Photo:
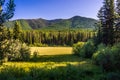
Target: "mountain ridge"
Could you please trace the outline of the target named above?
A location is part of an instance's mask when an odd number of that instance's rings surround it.
[[[29,30],[32,29],[44,29],[42,28],[53,29],[51,28],[56,29],[60,29],[75,28],[94,28],[95,26],[94,25],[97,21],[97,20],[90,18],[78,16],[73,16],[75,17],[72,17],[68,19],[57,19],[49,20],[41,18],[35,19],[19,19],[7,22],[6,24],[5,22],[5,26],[9,27],[14,26],[15,21],[18,21],[20,25],[22,28],[23,29]]]

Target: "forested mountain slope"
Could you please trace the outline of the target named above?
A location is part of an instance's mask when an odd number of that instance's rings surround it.
[[[79,16],[74,16],[74,17],[67,19],[61,19],[47,20],[41,18],[37,19],[21,19],[17,20],[20,24],[23,29],[28,29],[26,30],[33,29],[40,29],[44,28],[47,29],[45,28],[50,29],[62,29],[77,28],[94,28],[94,24],[98,21],[97,20],[90,18],[83,17]],[[8,27],[14,26],[14,24],[15,20],[13,21],[11,21],[4,24]]]

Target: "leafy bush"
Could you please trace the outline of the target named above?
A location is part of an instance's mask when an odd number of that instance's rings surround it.
[[[39,52],[37,51],[35,51],[32,56],[32,61],[37,61],[39,54]]]
[[[11,44],[8,49],[9,49],[8,56],[8,60],[12,61],[16,60],[19,61],[28,60],[30,57],[30,50],[28,46],[25,46],[27,45],[22,43],[18,40],[13,40],[12,39]]]
[[[8,51],[10,44],[9,40],[3,40],[5,41],[0,41],[0,65],[3,65],[1,64],[8,61],[8,55],[9,49]]]
[[[112,54],[112,51],[110,47],[106,47],[105,45],[101,44],[98,46],[98,49],[96,53],[94,53],[93,58],[94,62],[96,65],[100,65],[103,70],[107,71],[112,70],[114,64],[113,60],[114,58]]]
[[[112,53],[114,54],[112,54],[114,57],[114,62],[115,68],[116,70],[120,70],[119,66],[120,68],[120,43],[117,44],[115,44],[112,48]]]
[[[83,57],[87,58],[91,58],[96,49],[94,44],[93,41],[88,41],[83,47],[81,54]]]
[[[79,42],[76,44],[74,44],[73,49],[73,54],[78,55],[80,55],[80,53],[84,45],[84,42]]]
[[[110,47],[106,46],[102,44],[101,43],[98,47],[98,49],[96,53],[94,53],[93,58],[94,62],[96,65],[100,65],[103,69],[107,71],[112,70],[120,70],[119,68],[120,64],[120,44],[115,44],[114,46]]]
[[[5,66],[7,67],[4,66],[4,69],[1,69],[0,72],[0,80],[19,80],[17,79],[21,80],[25,80],[23,79],[26,75],[27,76],[26,72],[23,68],[19,68],[14,66],[15,67],[8,66],[10,67]]]
[[[93,41],[89,41],[84,44],[80,43],[76,44],[73,48],[73,53],[76,54],[81,57],[86,58],[91,58],[96,49],[94,45]]]
[[[28,61],[30,58],[30,52],[31,54],[30,49],[26,44],[22,44],[19,52],[20,52],[20,60],[23,61]]]

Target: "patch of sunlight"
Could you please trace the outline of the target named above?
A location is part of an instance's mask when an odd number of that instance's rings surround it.
[[[35,62],[37,63],[33,62],[10,62],[4,63],[3,67],[4,66],[12,66],[24,68],[36,67],[45,68],[52,68],[59,67],[64,66],[62,67],[69,65],[67,64],[76,65],[81,65],[87,63],[84,61],[80,62]]]
[[[82,65],[83,64],[87,64],[89,62],[85,61],[82,61],[78,64]]]
[[[36,51],[39,52],[39,55],[54,55],[67,54],[72,54],[72,47],[30,47],[31,53],[34,54],[32,53]]]

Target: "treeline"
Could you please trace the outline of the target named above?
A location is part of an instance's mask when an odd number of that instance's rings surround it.
[[[73,31],[75,30],[71,31],[73,30],[69,31],[48,31],[34,30],[30,30],[28,31],[22,31],[21,33],[20,40],[23,42],[27,43],[28,45],[41,46],[43,46],[40,44],[44,44],[45,46],[45,44],[49,46],[59,46],[57,45],[62,46],[70,46],[74,44],[75,43],[79,42],[79,41],[83,42],[88,41],[86,40],[93,38],[91,37],[95,36],[96,33],[94,31],[90,30],[85,30]]]

